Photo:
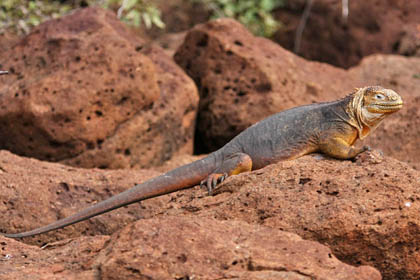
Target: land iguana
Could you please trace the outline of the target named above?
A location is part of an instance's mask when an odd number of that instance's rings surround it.
[[[402,99],[395,91],[376,86],[357,89],[349,95],[337,101],[313,104],[289,109],[273,115],[249,127],[234,138],[223,147],[204,158],[172,170],[164,174],[137,185],[121,193],[87,208],[73,215],[37,229],[21,233],[3,235],[7,237],[18,238],[31,236],[57,229],[88,219],[92,217],[132,203],[173,192],[200,184],[207,187],[209,193],[228,176],[261,168],[270,164],[285,160],[294,159],[313,152],[321,152],[334,158],[343,159],[350,159],[369,149],[365,146],[358,148],[353,146],[356,140],[364,138],[375,129],[385,117],[399,110],[403,103]]]

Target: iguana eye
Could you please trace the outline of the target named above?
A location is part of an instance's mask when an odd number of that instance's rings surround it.
[[[386,97],[382,94],[377,93],[376,95],[375,93],[375,99],[380,100],[384,100],[385,98]]]

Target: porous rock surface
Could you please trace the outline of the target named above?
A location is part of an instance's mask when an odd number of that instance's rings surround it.
[[[420,172],[413,169],[404,163],[388,157],[383,157],[377,152],[361,154],[355,162],[329,159],[319,155],[306,156],[293,161],[284,162],[269,166],[261,170],[233,177],[220,187],[220,198],[212,203],[218,207],[200,208],[200,202],[196,200],[199,215],[224,220],[238,219],[253,224],[260,224],[295,233],[306,239],[318,241],[329,246],[339,259],[353,265],[371,265],[380,270],[384,279],[418,279],[420,268],[419,258],[420,236]]]
[[[18,154],[51,161],[60,161],[77,166],[111,168],[158,165],[175,154],[191,152],[196,110],[198,99],[195,85],[163,51],[155,46],[147,47],[143,40],[132,35],[113,13],[96,8],[78,10],[69,16],[43,23],[12,47],[0,54],[1,67],[12,74],[0,77],[0,147]]]
[[[294,279],[381,279],[380,273],[371,267],[363,266],[356,268],[342,263],[332,255],[328,248],[316,242],[302,240],[297,235],[258,225],[252,225],[239,221],[221,221],[205,218],[181,216],[142,220],[125,228],[113,236],[109,245],[98,256],[97,263],[105,279],[138,279],[142,277],[149,279]]]
[[[353,267],[338,261],[327,247],[316,242],[303,240],[295,234],[285,232],[279,228],[263,226],[258,223],[237,219],[226,220],[215,215],[216,219],[202,212],[215,213],[218,203],[225,207],[228,196],[207,197],[202,189],[192,189],[134,204],[66,228],[23,240],[24,243],[45,245],[41,248],[0,236],[0,279],[99,279],[176,279],[229,279],[233,277],[244,279],[381,279],[379,272],[370,266]],[[46,224],[75,212],[88,205],[112,195],[130,186],[136,181],[140,182],[157,174],[153,171],[87,170],[19,157],[6,151],[0,151],[0,210],[3,214],[0,223],[0,231],[12,232],[26,230]],[[30,174],[26,171],[32,166]]]

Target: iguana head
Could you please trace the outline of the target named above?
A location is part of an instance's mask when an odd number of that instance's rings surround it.
[[[352,102],[348,105],[352,120],[356,122],[359,133],[359,138],[362,139],[375,129],[386,116],[395,112],[401,109],[403,104],[401,96],[391,89],[386,89],[379,86],[372,86],[368,87],[357,89],[353,96]]]
[[[390,114],[395,112],[401,109],[403,102],[401,96],[396,93],[395,91],[377,86],[370,87],[364,88],[363,101],[363,109],[368,111],[364,113],[379,114]],[[364,117],[368,117],[367,115]]]

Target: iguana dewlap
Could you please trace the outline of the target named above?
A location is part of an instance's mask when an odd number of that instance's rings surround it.
[[[136,202],[194,186],[201,183],[207,186],[210,192],[216,185],[228,176],[261,168],[269,164],[284,160],[294,159],[313,152],[321,152],[338,159],[348,159],[353,158],[368,148],[357,148],[353,146],[357,139],[362,139],[375,129],[386,116],[399,110],[403,103],[402,98],[394,91],[377,86],[356,89],[352,94],[337,101],[320,103],[293,108],[273,115],[251,126],[238,135],[223,147],[202,159],[175,169],[132,188],[87,208],[69,217],[57,221],[51,224],[31,231],[14,234],[5,234],[6,237],[19,238],[35,235],[64,227],[117,208]]]

